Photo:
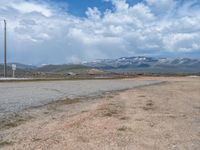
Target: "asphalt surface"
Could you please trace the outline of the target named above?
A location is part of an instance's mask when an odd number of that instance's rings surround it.
[[[81,80],[77,81],[51,81],[29,82],[18,82],[0,83],[0,115],[7,113],[14,112],[18,112],[28,108],[39,106],[50,103],[50,102],[58,100],[65,97],[73,98],[85,96],[96,96],[108,91],[123,90],[142,86],[154,84],[161,82],[159,81],[147,81],[127,80]]]

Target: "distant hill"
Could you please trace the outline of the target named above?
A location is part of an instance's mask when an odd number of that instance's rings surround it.
[[[19,77],[58,77],[64,77],[70,75],[78,75],[82,76],[93,75],[102,75],[107,73],[98,69],[80,64],[72,64],[54,65],[45,65],[41,67],[37,67],[29,65],[27,65],[16,63],[9,63],[7,67],[8,76],[11,77],[12,75],[12,64],[16,64],[17,65],[16,76]],[[0,64],[0,77],[4,76],[4,68],[3,64]]]
[[[62,65],[46,65],[38,68],[35,70],[42,72],[53,73],[68,74],[66,73],[82,74],[100,74],[104,72],[96,69],[93,69],[93,67],[83,65],[79,64],[64,64]]]
[[[77,65],[71,64],[73,65],[62,64],[64,65],[47,65],[40,67],[36,69],[37,71],[46,72],[55,72],[59,73],[58,72],[62,73],[67,71],[79,69],[88,69],[92,67],[81,65]]]
[[[109,59],[99,60],[91,62],[85,63],[83,64],[85,65],[99,69],[107,70],[117,72],[128,72],[147,73],[200,73],[200,60],[196,59],[184,58],[178,58],[174,59],[170,58],[160,58],[146,57],[140,56],[138,57],[124,57],[117,59]]]
[[[32,71],[24,69],[22,69],[18,68],[15,73],[16,76],[24,76],[26,74],[31,74],[32,72]],[[10,65],[8,65],[7,68],[7,74],[10,78],[12,75],[12,69]],[[0,77],[4,76],[4,65],[2,64],[0,64]]]
[[[19,77],[65,77],[69,75],[78,75],[82,76],[93,75],[107,75],[111,73],[111,72],[116,73],[134,73],[139,74],[137,73],[147,74],[151,73],[160,74],[200,74],[200,59],[180,58],[173,59],[171,58],[158,58],[138,56],[139,57],[124,57],[116,59],[108,59],[98,60],[81,64],[74,64],[52,65],[46,65],[39,67],[17,63],[8,63],[8,76],[12,76],[12,71],[11,64],[17,64],[16,76]],[[0,64],[0,76],[4,76],[4,68],[3,64]]]
[[[8,66],[10,66],[11,68],[12,64],[15,64],[16,65],[18,69],[31,70],[38,68],[37,67],[32,65],[28,65],[19,63],[9,63]]]

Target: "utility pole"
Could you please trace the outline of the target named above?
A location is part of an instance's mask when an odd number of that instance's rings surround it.
[[[7,75],[7,29],[6,24],[7,26],[6,21],[5,19],[4,22],[4,76],[6,79]]]

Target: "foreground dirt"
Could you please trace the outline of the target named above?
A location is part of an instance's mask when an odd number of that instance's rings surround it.
[[[166,80],[170,81],[167,83],[130,90],[118,93],[108,94],[101,98],[92,99],[81,101],[76,101],[77,103],[57,105],[50,105],[43,108],[39,108],[25,113],[30,113],[33,118],[16,127],[5,129],[0,131],[0,148],[4,149],[13,150],[11,149],[20,150],[26,149],[33,150],[52,150],[64,150],[62,149],[71,150],[137,150],[157,150],[155,149],[164,150],[168,149],[183,150],[199,150],[200,146],[200,78],[190,78],[157,78],[157,80]]]

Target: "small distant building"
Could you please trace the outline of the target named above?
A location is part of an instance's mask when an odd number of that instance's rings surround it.
[[[66,76],[67,75],[74,76],[78,75],[76,73],[72,72],[67,72]]]

